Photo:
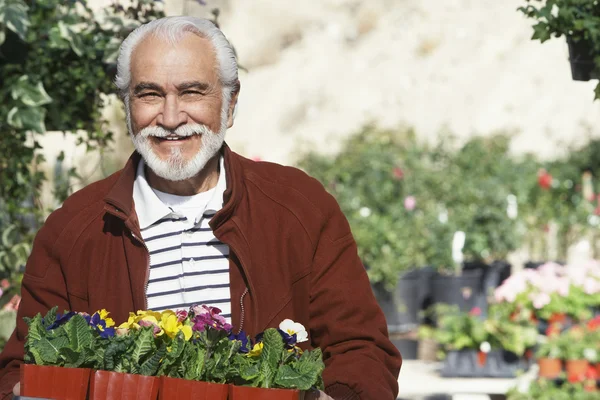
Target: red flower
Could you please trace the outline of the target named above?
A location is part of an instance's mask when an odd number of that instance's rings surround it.
[[[558,336],[561,332],[561,325],[556,323],[551,323],[545,332],[546,336],[551,337]]]
[[[568,374],[568,382],[573,383],[578,383],[583,381],[584,379],[584,375],[582,374],[577,374],[572,373]]]
[[[538,172],[538,183],[541,188],[546,190],[550,188],[552,184],[553,179],[551,175],[544,169],[540,169]]]
[[[596,330],[600,329],[600,315],[594,318],[587,323],[587,328],[592,331],[596,331]]]
[[[393,170],[392,174],[394,179],[397,180],[402,180],[404,176],[404,173],[402,169],[398,167],[395,167]]]
[[[587,370],[585,376],[587,379],[592,380],[597,380],[598,378],[598,373],[595,367],[590,365]]]
[[[9,281],[6,279],[2,279],[4,280],[0,281],[0,288],[3,289],[7,289],[10,285]]]
[[[469,313],[472,316],[480,316],[482,312],[481,308],[477,307],[473,307]]]

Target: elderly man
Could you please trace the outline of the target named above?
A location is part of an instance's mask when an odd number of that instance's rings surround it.
[[[52,307],[89,312],[104,308],[110,310],[115,320],[125,320],[129,312],[142,309],[180,309],[198,303],[219,306],[238,332],[243,329],[251,336],[288,318],[304,324],[309,333],[309,346],[322,348],[325,360],[325,393],[312,394],[316,398],[386,400],[396,399],[401,357],[387,337],[385,319],[372,294],[366,273],[357,255],[356,245],[347,222],[336,202],[317,181],[294,168],[250,161],[231,151],[224,141],[225,131],[232,126],[239,92],[238,69],[233,50],[222,32],[210,21],[189,17],[172,17],[153,21],[135,30],[121,45],[116,83],[126,106],[128,126],[136,151],[121,171],[72,195],[59,210],[53,212],[37,235],[22,283],[22,298],[17,327],[0,358],[0,399],[18,393],[19,367],[22,362],[27,329],[23,317],[45,312]]]

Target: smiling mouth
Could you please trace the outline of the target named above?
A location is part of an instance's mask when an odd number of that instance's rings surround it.
[[[179,142],[187,140],[191,138],[191,136],[178,136],[174,135],[172,136],[160,137],[156,137],[154,138],[160,142]]]

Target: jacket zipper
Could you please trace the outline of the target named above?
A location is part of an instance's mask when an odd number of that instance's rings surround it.
[[[239,335],[243,329],[245,313],[245,310],[243,302],[244,297],[248,294],[249,290],[246,287],[240,298],[240,304],[241,312],[240,321],[240,325],[237,334]]]
[[[137,237],[134,232],[130,230],[132,237],[137,241],[144,247],[146,251],[147,265],[145,277],[144,303],[144,310],[147,310],[148,306],[148,299],[147,294],[149,283],[150,261],[149,249],[147,247],[142,239]]]

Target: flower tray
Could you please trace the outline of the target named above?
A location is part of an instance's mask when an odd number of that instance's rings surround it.
[[[445,360],[440,374],[444,377],[478,377],[501,378],[513,378],[517,376],[518,371],[523,371],[529,369],[530,363],[523,358],[521,358],[510,352],[499,350],[495,350],[491,351],[485,355],[475,350],[462,350],[460,351],[449,351]]]
[[[184,400],[227,400],[229,390],[229,386],[224,384],[211,383],[174,378],[162,377],[160,379],[159,400],[167,400],[171,399]]]
[[[239,386],[230,385],[229,389],[229,400],[303,400],[303,392],[297,390],[285,389],[268,389]]]
[[[26,397],[51,398],[57,400],[85,400],[88,389],[88,385],[91,371],[89,369],[43,366],[23,364],[20,369],[21,396]]]
[[[159,386],[159,378],[140,375],[105,371],[95,371],[91,379],[89,400],[102,400],[106,399],[119,400],[156,400],[158,396]]]

